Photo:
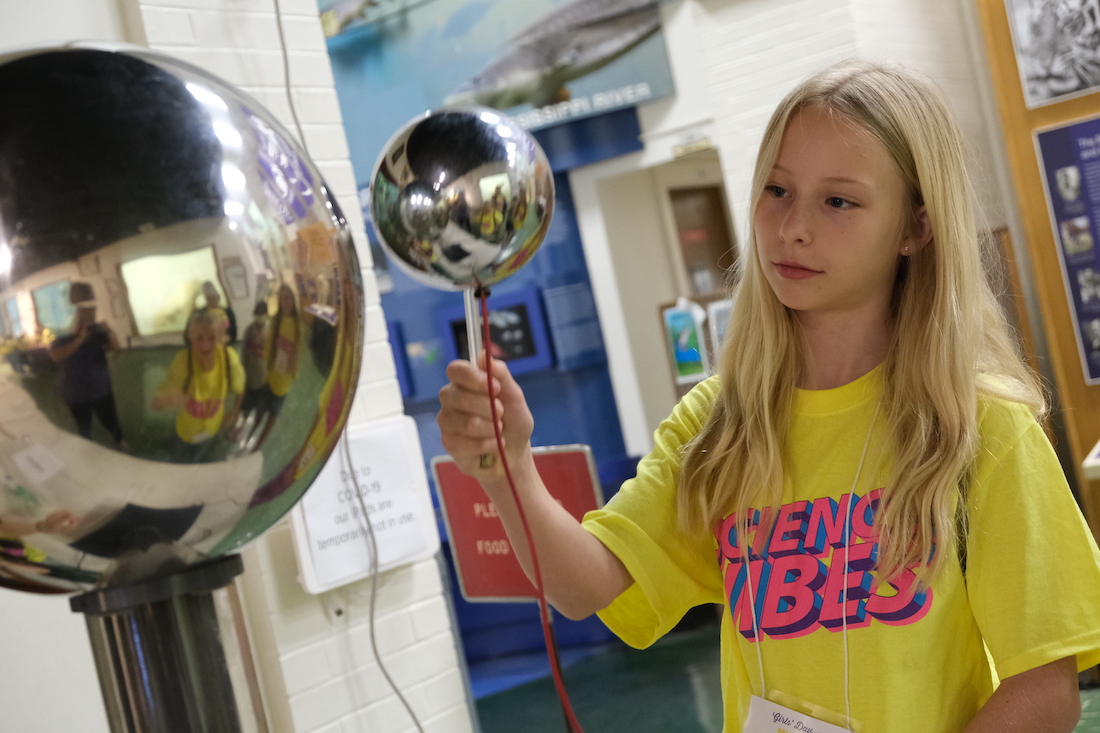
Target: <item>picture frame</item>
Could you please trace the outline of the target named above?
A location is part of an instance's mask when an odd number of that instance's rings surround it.
[[[490,332],[494,347],[493,356],[507,362],[511,374],[519,374],[552,367],[554,360],[539,289],[531,287],[489,297]],[[465,306],[461,302],[438,309],[437,322],[446,360],[468,359]]]
[[[662,320],[675,383],[679,385],[693,384],[705,379],[709,373],[709,355],[703,325],[706,310],[694,304],[686,306],[678,305],[662,309]]]
[[[1091,36],[1096,20],[1091,16],[1096,10],[1088,3],[1064,3],[1057,0],[1004,0],[1020,79],[1027,107],[1031,109],[1095,92],[1100,88],[1100,76],[1093,70],[1100,62],[1100,52]]]
[[[732,299],[724,298],[707,304],[706,308],[707,314],[707,326],[710,337],[710,345],[714,354],[720,354],[721,352],[732,309]]]

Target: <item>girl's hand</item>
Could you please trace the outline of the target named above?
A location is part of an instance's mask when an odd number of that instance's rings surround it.
[[[44,519],[36,523],[35,528],[37,532],[52,533],[64,533],[73,530],[80,524],[81,518],[66,510],[58,510],[51,513]]]
[[[463,360],[450,363],[445,371],[450,382],[439,393],[441,408],[437,418],[441,431],[443,445],[463,472],[480,480],[503,479],[503,469],[499,458],[488,468],[481,468],[481,456],[487,454],[495,457],[498,453],[488,395],[487,376],[483,368],[486,355],[481,352],[478,366]],[[494,359],[492,363],[493,389],[498,422],[501,426],[509,464],[515,466],[530,450],[530,438],[533,431],[533,419],[520,387],[511,376],[504,362]]]

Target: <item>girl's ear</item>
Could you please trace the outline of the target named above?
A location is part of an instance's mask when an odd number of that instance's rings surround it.
[[[932,241],[933,233],[926,207],[922,205],[914,211],[914,216],[908,233],[903,236],[900,244],[901,254],[905,256],[916,254]]]

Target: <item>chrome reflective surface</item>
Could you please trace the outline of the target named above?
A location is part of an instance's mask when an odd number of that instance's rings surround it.
[[[90,591],[70,599],[72,610],[84,613],[111,733],[147,733],[158,731],[177,733],[265,733],[269,731],[240,601],[233,579],[244,570],[240,555],[229,555],[190,565],[138,584]]]
[[[300,498],[333,449],[349,410],[359,371],[363,328],[362,279],[348,227],[316,168],[272,115],[244,93],[191,65],[145,49],[76,44],[27,50],[0,57],[0,424],[0,584],[40,591],[81,589],[101,581],[125,558],[169,545],[173,557],[194,561],[235,550],[273,524]]]
[[[554,202],[554,185],[551,169],[538,143],[511,119],[489,108],[470,107],[429,112],[409,122],[391,138],[381,153],[371,179],[371,219],[379,238],[400,267],[418,282],[438,289],[453,290],[492,285],[517,271],[538,250],[549,226]]]

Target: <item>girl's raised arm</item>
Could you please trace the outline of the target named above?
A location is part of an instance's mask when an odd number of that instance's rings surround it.
[[[534,422],[521,390],[502,361],[492,361],[498,420],[501,424],[506,454],[537,550],[538,559],[548,601],[567,617],[578,621],[607,606],[634,582],[620,560],[588,531],[549,494],[535,467],[530,442]],[[535,583],[531,556],[519,513],[500,460],[494,434],[485,371],[467,361],[454,361],[447,368],[448,383],[440,392],[441,410],[437,419],[442,435],[443,445],[462,471],[478,479],[500,515],[516,555],[529,578]],[[491,454],[497,459],[491,468],[480,468],[480,455]]]

